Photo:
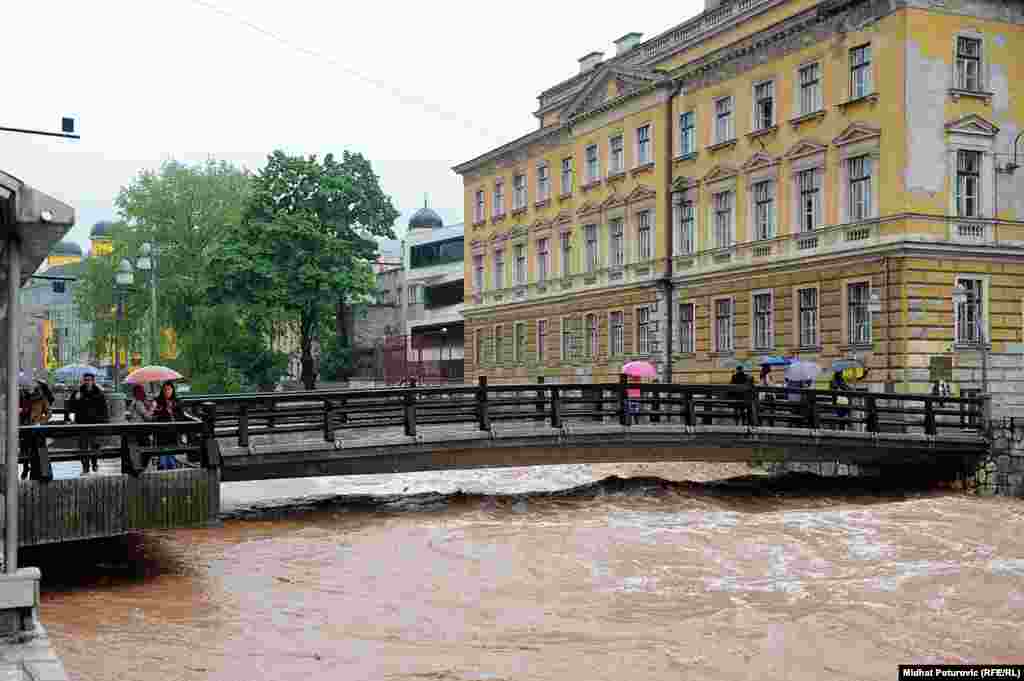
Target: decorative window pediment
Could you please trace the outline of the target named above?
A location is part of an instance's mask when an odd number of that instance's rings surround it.
[[[599,210],[599,205],[595,205],[588,201],[585,202],[577,209],[576,214],[581,216],[596,212]]]
[[[656,191],[648,186],[642,184],[638,184],[629,194],[626,198],[626,202],[634,202],[655,197],[656,195]]]
[[[772,156],[764,152],[757,152],[741,166],[742,171],[749,172],[770,167],[778,163],[778,158]]]
[[[970,114],[949,122],[945,126],[945,130],[950,133],[987,136],[994,137],[999,131],[998,127],[984,118],[976,114]]]
[[[659,79],[660,75],[652,72],[620,66],[607,65],[603,67],[598,67],[591,78],[578,92],[565,109],[568,117],[572,117],[604,103],[608,98],[610,93],[614,93],[614,98],[628,94]]]
[[[784,155],[784,159],[791,160],[800,158],[814,154],[823,152],[827,149],[826,145],[812,139],[806,139],[796,142]]]
[[[849,125],[841,134],[832,140],[832,144],[836,146],[842,146],[867,140],[876,139],[881,136],[881,129],[862,122],[854,122]]]
[[[617,193],[613,192],[599,205],[602,210],[607,210],[626,203],[622,196]]]
[[[696,186],[698,182],[697,178],[683,176],[679,176],[672,181],[671,189],[676,192],[685,191]]]
[[[557,224],[563,224],[568,223],[572,221],[572,213],[566,210],[561,210],[558,214],[554,219],[553,222]]]
[[[537,218],[530,226],[530,231],[538,231],[543,230],[548,228],[552,225],[552,221],[542,218]]]
[[[706,183],[719,181],[736,176],[738,172],[736,168],[730,165],[723,164],[714,166],[701,180]]]

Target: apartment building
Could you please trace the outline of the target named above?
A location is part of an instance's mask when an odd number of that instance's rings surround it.
[[[634,32],[620,38],[610,60],[597,51],[580,59],[580,73],[540,93],[537,130],[454,168],[464,180],[470,256],[466,265],[466,372],[499,380],[608,380],[625,361],[643,357],[657,364],[665,379],[688,382],[724,382],[729,361],[767,354],[797,355],[825,366],[838,357],[857,357],[871,368],[869,379],[879,390],[922,391],[939,375],[963,390],[990,390],[1010,405],[1024,376],[1024,173],[1018,167],[1024,116],[1024,3],[954,3],[947,0],[740,0],[707,6],[703,13],[647,41]]]

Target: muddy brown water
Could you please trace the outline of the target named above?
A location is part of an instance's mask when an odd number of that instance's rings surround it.
[[[23,562],[43,568],[42,619],[73,680],[411,680],[870,679],[896,678],[896,664],[914,662],[1024,662],[1024,500],[974,498],[950,491],[900,488],[791,475],[770,480],[739,466],[663,465],[577,466],[228,484],[223,487],[227,518],[221,527],[160,532],[23,552]]]

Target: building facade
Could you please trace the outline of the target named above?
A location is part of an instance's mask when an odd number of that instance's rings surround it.
[[[1024,4],[938,0],[739,0],[718,5],[648,41],[633,33],[617,40],[614,58],[593,52],[580,60],[581,73],[540,93],[539,130],[454,168],[464,179],[466,215],[472,219],[466,274],[467,373],[517,381],[543,375],[562,381],[608,380],[629,359],[644,357],[657,364],[665,380],[722,383],[730,360],[769,354],[797,355],[826,367],[836,358],[857,357],[871,369],[868,380],[879,389],[920,392],[941,376],[960,389],[989,389],[1009,405],[1024,377],[1024,180],[1014,149],[1024,125]]]

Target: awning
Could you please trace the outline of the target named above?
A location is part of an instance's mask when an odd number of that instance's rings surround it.
[[[75,223],[75,215],[72,207],[26,184],[14,176],[0,170],[0,252],[4,249],[13,232],[21,243],[21,284],[25,283],[45,259],[53,245],[62,239]],[[6,267],[0,267],[0,279],[6,280]],[[0,263],[6,262],[5,251]]]

